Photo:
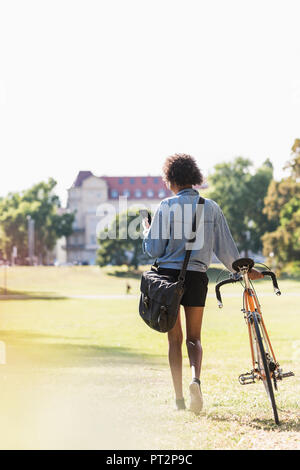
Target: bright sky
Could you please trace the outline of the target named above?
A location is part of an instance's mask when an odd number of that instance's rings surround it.
[[[295,138],[300,136],[300,48],[299,29],[300,1],[252,0],[147,0],[80,0],[22,1],[10,0],[0,2],[0,195],[23,189],[52,175],[58,182],[58,190],[63,199],[79,170],[91,170],[97,175],[118,175],[159,174],[165,156],[178,152],[190,153],[196,157],[205,175],[219,162],[241,155],[252,159],[257,167],[269,156],[275,167],[275,176],[279,178]]]

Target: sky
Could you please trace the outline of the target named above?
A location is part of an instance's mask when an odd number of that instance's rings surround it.
[[[206,177],[216,164],[240,156],[249,157],[257,168],[268,156],[274,164],[276,180],[283,176],[282,168],[290,156],[290,149],[295,138],[300,137],[300,42],[299,29],[300,1],[254,0],[150,0],[71,0],[32,1],[0,0],[0,197],[11,191],[19,191],[51,176],[58,180],[57,191],[63,201],[79,170],[90,170],[97,175],[159,175],[165,157],[176,152],[190,153],[195,157]]]

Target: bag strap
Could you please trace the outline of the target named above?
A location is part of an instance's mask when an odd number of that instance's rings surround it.
[[[192,250],[186,250],[185,252],[185,256],[181,270],[179,274],[178,280],[184,281],[185,279],[186,272]],[[192,227],[192,231],[196,234],[197,229],[196,225],[197,205],[199,204],[203,204],[205,203],[205,199],[203,197],[199,196],[196,207],[196,211],[193,220]],[[158,267],[157,258],[151,267],[151,270],[157,271]],[[190,239],[187,241],[191,243],[195,241],[196,235]]]
[[[185,279],[187,268],[190,258],[192,250],[186,250],[185,252],[185,256],[181,270],[179,275],[178,280],[184,281]],[[187,241],[190,243],[194,242],[196,238],[196,232],[198,227],[196,227],[196,223],[197,211],[198,204],[204,204],[205,200],[203,197],[199,196],[199,198],[197,202],[195,214],[193,220],[192,226],[192,230],[195,235]],[[198,222],[199,224],[199,219]]]

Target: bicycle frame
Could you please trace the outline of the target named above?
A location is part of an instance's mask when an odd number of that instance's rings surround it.
[[[256,336],[255,332],[254,327],[251,321],[251,312],[257,312],[257,316],[259,317],[261,328],[266,349],[267,354],[268,353],[269,357],[277,368],[279,365],[277,362],[273,348],[265,325],[262,314],[259,302],[255,291],[251,288],[248,276],[248,272],[243,272],[243,278],[245,283],[244,296],[244,307],[243,309],[245,316],[244,315],[248,328],[249,339],[253,368],[253,375],[257,378],[264,378],[261,373],[257,368],[258,360],[258,353],[254,346],[256,340]],[[273,377],[275,370],[270,372],[271,378]]]

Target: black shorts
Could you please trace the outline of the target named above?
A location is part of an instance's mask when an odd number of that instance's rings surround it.
[[[204,307],[206,299],[208,287],[208,278],[206,272],[193,271],[190,270],[186,271],[185,284],[185,291],[183,296],[181,300],[181,305],[186,306],[200,307]],[[180,270],[158,267],[158,273],[161,274],[171,276],[177,281]]]

